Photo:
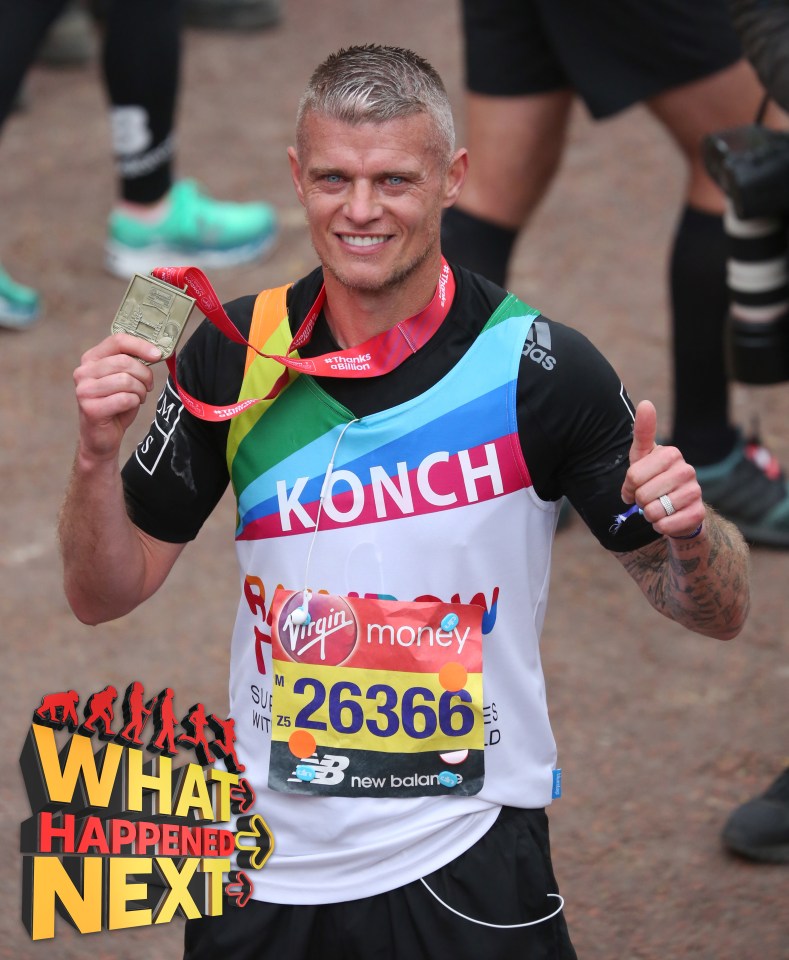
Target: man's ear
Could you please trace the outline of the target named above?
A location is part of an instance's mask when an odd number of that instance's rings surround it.
[[[292,179],[298,197],[300,202],[304,205],[304,199],[301,178],[301,166],[299,162],[296,150],[292,145],[287,151],[291,170]]]
[[[455,203],[460,193],[466,177],[468,169],[468,152],[464,147],[456,152],[448,168],[445,179],[445,192],[443,204],[444,207],[450,207]]]

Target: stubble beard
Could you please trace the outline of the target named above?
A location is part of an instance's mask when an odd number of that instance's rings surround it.
[[[440,242],[438,238],[440,234],[440,215],[439,217],[435,243],[431,244],[405,264],[396,267],[390,275],[380,280],[364,280],[352,279],[323,258],[313,242],[313,246],[324,268],[334,279],[348,290],[368,294],[386,293],[406,282],[434,253]]]

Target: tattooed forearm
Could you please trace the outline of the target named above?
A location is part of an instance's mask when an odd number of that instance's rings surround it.
[[[749,608],[749,561],[748,548],[738,530],[708,507],[702,534],[693,540],[672,540],[665,538],[638,550],[618,555],[618,559],[640,587],[654,608],[671,619],[698,633],[723,639],[730,639],[737,635],[743,626]]]

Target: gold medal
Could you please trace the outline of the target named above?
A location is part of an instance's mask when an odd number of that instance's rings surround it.
[[[150,276],[134,274],[111,326],[111,333],[124,332],[151,342],[161,350],[163,360],[173,354],[196,301],[178,288]]]

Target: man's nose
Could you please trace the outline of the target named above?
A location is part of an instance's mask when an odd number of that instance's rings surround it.
[[[357,224],[365,224],[378,218],[381,214],[381,207],[375,195],[373,185],[366,181],[359,181],[352,184],[344,206],[344,213],[349,220]]]

